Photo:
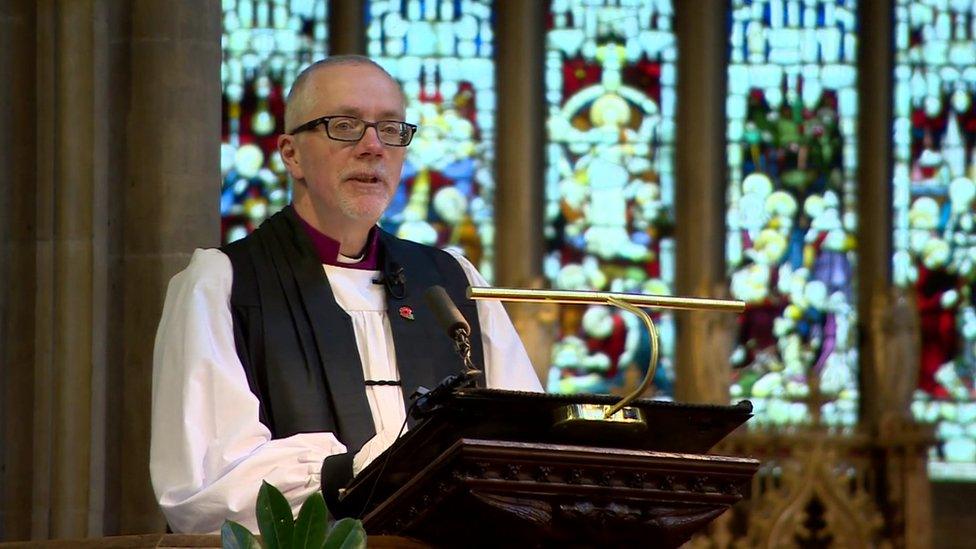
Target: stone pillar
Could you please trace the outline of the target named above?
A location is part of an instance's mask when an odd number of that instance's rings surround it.
[[[110,285],[118,272],[109,251],[120,235],[115,211],[124,203],[118,199],[123,173],[126,78],[116,69],[125,49],[126,20],[123,0],[88,0],[37,2],[34,26],[36,33],[36,146],[27,153],[36,165],[36,178],[31,182],[36,204],[30,223],[37,227],[31,257],[21,258],[33,264],[36,274],[31,328],[35,352],[22,367],[33,367],[33,414],[31,535],[32,539],[79,537],[106,533],[107,506],[111,501],[110,484],[119,485],[112,458],[119,454],[109,452],[113,431],[107,418],[119,418],[118,410],[108,408],[119,387],[110,385],[111,369],[119,369],[117,334],[109,333],[110,312],[124,308]]]
[[[932,543],[932,490],[927,471],[927,437],[916,433],[926,429],[912,424],[910,405],[912,393],[917,386],[919,342],[917,314],[911,292],[893,288],[890,273],[892,257],[892,154],[891,141],[893,106],[894,39],[893,34],[894,8],[891,2],[864,2],[860,7],[859,91],[861,108],[858,129],[860,144],[858,154],[858,315],[863,329],[860,349],[861,424],[877,437],[882,446],[900,437],[907,441],[897,450],[884,451],[880,470],[890,471],[881,490],[887,505],[897,506],[893,527],[904,534],[904,547],[930,547]],[[906,324],[910,329],[897,328]]]
[[[727,38],[725,2],[675,2],[675,31],[678,43],[676,137],[676,277],[675,290],[678,295],[726,298],[725,270],[724,266],[726,162],[725,145],[725,117]],[[707,312],[680,312],[676,315],[678,332],[676,364],[676,399],[683,402],[727,403],[730,375],[728,369],[734,314]]]
[[[542,278],[543,237],[545,123],[546,117],[544,81],[545,2],[497,2],[496,7],[496,62],[497,102],[495,179],[496,183],[494,252],[494,284],[498,286],[540,287],[545,284]],[[507,304],[508,310],[524,342],[538,374],[543,379],[548,368],[556,316],[541,304]],[[551,317],[549,322],[539,320],[544,316]]]
[[[329,43],[328,54],[333,55],[356,54],[366,55],[366,37],[365,33],[366,25],[366,0],[331,0],[330,5],[330,11],[328,24],[329,28]]]
[[[17,0],[0,4],[0,117],[13,123],[0,125],[0,380],[1,538],[6,539],[80,538],[130,532],[163,531],[164,525],[149,484],[148,462],[152,345],[168,277],[185,265],[193,247],[219,244],[220,10],[219,1],[119,0]]]
[[[38,4],[38,114],[36,244],[37,288],[34,322],[36,382],[34,388],[35,410],[35,453],[34,504],[50,511],[33,515],[32,536],[37,537],[82,537],[87,535],[90,455],[91,385],[94,349],[92,336],[93,304],[93,215],[95,127],[97,117],[107,114],[95,112],[93,20],[93,2],[43,2]]]
[[[869,2],[861,6],[859,63],[860,69],[858,90],[862,107],[859,118],[859,124],[858,227],[858,315],[862,325],[866,325],[873,314],[884,314],[877,304],[889,302],[891,251],[891,167],[893,159],[890,138],[892,130],[893,8],[888,2]],[[874,342],[870,330],[863,330],[865,337],[860,349],[861,384],[866,387],[877,387],[879,381],[874,366],[878,358],[873,350],[878,342]],[[865,390],[861,392],[861,414],[870,422],[876,422],[883,411],[878,409],[877,391]]]
[[[498,114],[496,125],[495,280],[497,285],[528,285],[540,277],[542,272],[542,238],[544,194],[545,107],[544,96],[544,47],[545,31],[544,4],[539,2],[499,2],[496,8],[496,59]]]
[[[131,83],[127,138],[128,169],[123,221],[124,231],[121,293],[126,306],[118,340],[124,349],[121,410],[124,418],[121,435],[121,533],[158,531],[163,523],[150,485],[148,472],[152,347],[168,279],[185,266],[194,248],[219,245],[219,153],[221,114],[220,65],[221,5],[217,0],[145,0],[132,5],[129,72]]]
[[[122,221],[126,206],[131,203],[127,196],[127,166],[139,162],[128,157],[127,117],[130,92],[129,62],[131,6],[130,0],[98,0],[93,22],[97,64],[94,82],[96,100],[94,107],[98,113],[96,131],[97,148],[94,152],[95,177],[99,184],[93,196],[93,238],[98,245],[94,248],[93,277],[93,299],[99,305],[93,317],[93,342],[101,350],[92,373],[92,409],[89,530],[91,535],[118,533],[121,511],[127,504],[120,500],[122,488],[126,483],[119,475],[121,461],[127,453],[121,442],[122,425],[129,419],[121,412],[123,392],[121,377],[129,367],[124,358],[122,326],[127,312],[138,308],[140,302],[124,301],[120,289],[125,276],[121,262],[122,243],[131,229],[124,227]]]
[[[5,121],[0,126],[0,501],[0,540],[29,540],[31,528],[31,471],[35,465],[32,454],[33,400],[32,396],[34,343],[32,318],[34,311],[35,278],[34,257],[35,225],[33,221],[36,208],[34,187],[36,172],[34,160],[36,103],[34,97],[36,80],[35,65],[35,1],[17,0],[13,2],[0,2],[0,120]]]
[[[45,185],[49,200],[39,203],[40,231],[38,246],[45,248],[44,260],[52,275],[37,291],[47,293],[53,306],[49,311],[37,311],[37,334],[51,343],[49,368],[52,376],[51,385],[37,385],[39,391],[51,390],[51,536],[57,538],[78,537],[88,534],[88,510],[91,416],[91,392],[77,389],[91,386],[93,361],[92,328],[97,305],[93,301],[94,197],[96,187],[94,166],[98,137],[95,132],[96,120],[109,113],[97,110],[95,98],[94,6],[92,2],[58,2],[55,12],[43,15],[52,18],[55,29],[54,85],[49,98],[54,113],[38,130],[52,136],[51,178]]]

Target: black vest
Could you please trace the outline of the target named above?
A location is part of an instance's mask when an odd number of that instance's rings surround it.
[[[233,282],[230,301],[236,348],[252,391],[260,401],[260,419],[277,439],[305,432],[334,432],[352,455],[376,433],[366,395],[363,372],[351,320],[338,305],[318,257],[292,206],[287,207],[266,221],[249,236],[220,248],[232,260]],[[466,297],[467,279],[459,263],[445,251],[400,239],[381,230],[379,259],[386,290],[387,310],[405,402],[418,386],[433,387],[444,378],[461,370],[463,365],[444,329],[440,327],[423,299],[424,291],[432,285],[443,285],[471,326],[472,358],[476,367],[484,370],[483,349],[476,304]]]

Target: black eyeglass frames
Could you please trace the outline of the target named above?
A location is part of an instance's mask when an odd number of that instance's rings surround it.
[[[359,141],[364,136],[366,129],[370,127],[374,128],[380,141],[386,145],[398,147],[404,147],[409,145],[418,128],[416,125],[401,121],[393,120],[382,120],[374,122],[368,122],[357,117],[342,115],[320,117],[300,125],[288,133],[292,135],[300,132],[314,130],[319,124],[323,125],[329,138],[339,141],[352,142]]]

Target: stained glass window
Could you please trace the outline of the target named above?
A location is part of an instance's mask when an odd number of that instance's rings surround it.
[[[976,392],[973,385],[976,366],[976,228],[976,108],[973,101],[976,84],[976,2],[899,1],[896,6],[895,43],[893,161],[893,277],[896,285],[915,288],[921,333],[921,355],[913,411],[918,420],[936,423],[939,446],[932,449],[929,467],[932,478],[976,480]]]
[[[549,4],[545,68],[548,143],[547,147],[544,273],[553,288],[660,294],[672,294],[674,279],[674,245],[673,238],[675,75],[676,48],[671,1],[554,0]],[[650,354],[647,331],[633,314],[602,306],[587,307],[563,306],[560,313],[560,336],[553,349],[548,390],[554,392],[612,392],[642,376]],[[672,394],[674,331],[673,316],[667,313],[655,317],[661,336],[661,360],[654,381],[660,397]]]
[[[733,399],[747,398],[753,402],[757,417],[749,425],[805,423],[817,415],[827,425],[851,426],[857,422],[858,383],[854,273],[856,267],[857,67],[858,25],[856,0],[732,0],[730,21],[727,114],[727,151],[728,163],[726,260],[732,296],[746,301],[731,362],[735,368],[731,388]]]
[[[370,0],[367,5],[367,53],[400,82],[407,98],[407,120],[421,126],[407,153],[400,186],[380,225],[401,237],[426,244],[459,249],[474,263],[488,280],[492,279],[494,168],[495,91],[494,78],[492,11],[490,0]]]
[[[290,202],[290,190],[285,168],[277,153],[276,136],[281,133],[284,116],[284,100],[294,79],[305,66],[327,54],[327,37],[328,0],[223,0],[223,21],[221,78],[223,92],[221,162],[221,192],[222,242],[231,242],[246,235],[272,214]]]

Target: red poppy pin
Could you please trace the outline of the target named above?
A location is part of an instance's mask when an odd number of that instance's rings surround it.
[[[403,306],[399,308],[399,313],[402,318],[409,320],[415,320],[412,308],[408,306]]]

